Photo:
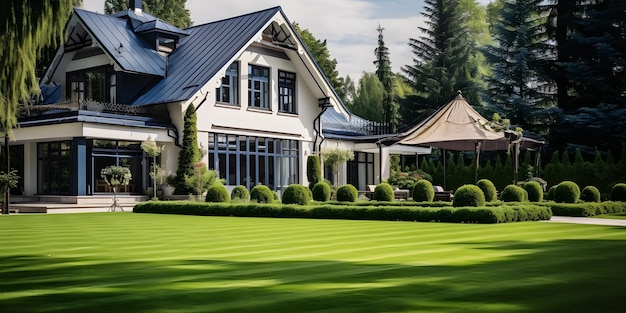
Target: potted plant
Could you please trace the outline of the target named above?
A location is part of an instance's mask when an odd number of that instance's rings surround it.
[[[101,176],[109,186],[111,186],[114,194],[113,203],[108,211],[115,211],[115,209],[119,207],[123,211],[122,207],[118,205],[116,195],[116,191],[117,187],[122,186],[127,186],[132,178],[132,175],[129,168],[121,166],[112,165],[106,167],[101,170]]]

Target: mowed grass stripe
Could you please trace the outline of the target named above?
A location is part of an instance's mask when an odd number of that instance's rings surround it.
[[[168,312],[331,312],[498,311],[502,309],[535,312],[556,310],[553,303],[571,302],[559,307],[576,311],[594,310],[611,311],[611,295],[617,296],[619,281],[625,279],[621,272],[613,273],[625,256],[624,231],[618,228],[594,226],[539,223],[526,223],[503,225],[469,225],[359,221],[343,221],[162,216],[139,214],[75,214],[57,218],[50,216],[14,216],[0,218],[0,233],[6,240],[0,251],[2,280],[0,284],[0,305],[16,312],[29,312],[61,310],[69,311]],[[584,296],[585,284],[594,286],[594,300]],[[603,270],[589,272],[589,263],[600,264]],[[569,300],[563,295],[570,289],[578,298]],[[594,285],[596,279],[609,283],[605,286]],[[549,294],[552,289],[558,289],[560,294]]]

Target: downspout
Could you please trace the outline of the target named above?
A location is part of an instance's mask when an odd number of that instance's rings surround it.
[[[313,124],[314,122],[313,128],[315,132],[315,137],[313,151],[314,153],[317,152],[321,151],[321,146],[325,139],[322,133],[321,117],[325,112],[328,108],[329,107],[323,107],[321,112],[315,118]],[[319,147],[317,143],[320,138]]]

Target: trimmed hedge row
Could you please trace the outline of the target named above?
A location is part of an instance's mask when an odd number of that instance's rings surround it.
[[[626,202],[620,202],[606,201],[604,202],[590,202],[571,204],[573,203],[561,203],[549,202],[542,204],[549,206],[555,216],[587,217],[604,214],[619,213],[626,212]]]
[[[344,206],[323,205],[315,206],[283,205],[252,203],[210,203],[175,201],[162,202],[156,201],[141,202],[133,208],[133,212],[138,213],[178,214],[189,215],[214,216],[263,217],[292,218],[342,219],[365,220],[383,220],[429,222],[474,223],[490,224],[522,221],[549,220],[552,214],[548,207],[535,205],[525,205],[490,207],[467,207],[455,208],[451,207],[435,208],[391,206]]]

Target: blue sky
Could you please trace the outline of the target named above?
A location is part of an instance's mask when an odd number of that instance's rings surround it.
[[[280,5],[290,20],[311,31],[316,38],[327,40],[331,56],[337,59],[339,74],[343,76],[349,75],[354,79],[358,79],[363,71],[374,71],[374,50],[377,44],[377,28],[379,24],[384,28],[384,38],[390,53],[393,70],[398,72],[403,65],[411,64],[412,57],[410,49],[407,44],[409,38],[416,38],[420,36],[418,27],[423,25],[423,19],[420,14],[423,10],[423,0],[393,0],[389,1],[375,0],[292,0],[288,1],[272,0],[233,0],[221,1],[187,0],[187,7],[190,11],[192,19],[196,25],[239,15]],[[104,12],[104,0],[83,0],[84,9],[99,12]],[[482,4],[487,4],[490,0],[477,0]]]

